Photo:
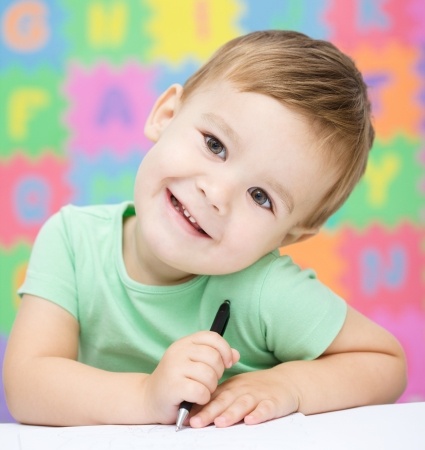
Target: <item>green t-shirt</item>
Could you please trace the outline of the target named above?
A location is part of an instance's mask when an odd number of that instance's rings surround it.
[[[241,361],[225,373],[223,380],[234,374],[268,368],[284,361],[314,359],[326,350],[341,328],[346,317],[346,303],[316,279],[312,270],[302,270],[287,256],[280,256],[278,251],[270,253],[248,268],[236,273],[220,276],[200,275],[185,283],[172,286],[153,286],[140,284],[128,277],[122,255],[123,216],[134,214],[133,204],[127,202],[122,204],[84,207],[66,206],[46,222],[35,241],[25,281],[18,294],[28,293],[44,298],[61,306],[78,320],[80,327],[79,360],[89,365],[111,371],[152,373],[170,343],[188,334],[209,329],[220,304],[226,299],[231,300],[231,316],[224,338],[241,353]]]

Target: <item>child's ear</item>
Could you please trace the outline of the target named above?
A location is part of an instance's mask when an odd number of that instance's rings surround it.
[[[156,101],[146,121],[144,129],[145,136],[152,141],[156,142],[167,125],[174,116],[180,104],[180,101],[183,90],[182,86],[178,84],[173,84],[164,92],[160,96]]]
[[[285,246],[304,241],[316,235],[320,231],[320,227],[312,228],[308,228],[300,226],[295,226],[288,232],[282,241],[281,244],[282,247]]]

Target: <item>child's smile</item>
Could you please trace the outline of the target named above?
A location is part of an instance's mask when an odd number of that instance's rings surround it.
[[[200,234],[205,237],[210,237],[200,226],[196,220],[185,206],[179,202],[179,201],[174,195],[170,193],[170,200],[176,211],[188,222],[190,226],[196,230],[196,232]]]

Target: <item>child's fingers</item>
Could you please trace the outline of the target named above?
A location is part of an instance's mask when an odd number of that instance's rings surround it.
[[[218,376],[215,368],[202,362],[192,362],[187,368],[184,378],[186,385],[185,391],[181,391],[181,394],[186,401],[194,401],[198,404],[204,404],[209,401],[212,393],[216,390],[220,376]],[[204,401],[201,402],[197,399],[193,400],[193,398],[200,394],[197,392],[193,392],[193,385],[192,381],[200,384],[208,390],[208,398]],[[187,379],[190,382],[186,382]]]
[[[276,406],[272,400],[263,400],[259,402],[255,396],[250,394],[243,394],[228,405],[225,397],[218,397],[213,400],[197,414],[191,418],[190,423],[192,427],[197,428],[207,426],[213,422],[218,427],[227,427],[235,424],[243,420],[248,425],[258,424],[278,417]]]
[[[258,399],[253,395],[248,393],[238,397],[219,415],[214,419],[214,424],[218,427],[227,427],[239,422],[244,419],[246,415],[250,414],[255,409],[258,404]]]
[[[197,428],[207,426],[215,421],[216,418],[221,416],[226,411],[237,401],[239,395],[235,391],[226,389],[219,392],[221,388],[220,386],[213,396],[213,399],[206,405],[196,412],[191,419],[190,423],[192,427]],[[236,420],[238,421],[242,420],[243,416]]]
[[[233,364],[235,364],[239,361],[240,357],[240,355],[239,351],[233,348],[230,350],[232,350]]]
[[[212,382],[210,386],[200,377],[200,380],[196,379],[186,379],[184,384],[181,388],[179,392],[183,400],[196,404],[201,405],[205,405],[210,401],[211,397],[211,393],[213,390],[214,382]]]
[[[223,362],[225,368],[230,368],[234,363],[234,359],[235,355],[232,349],[229,345],[226,340],[217,333],[208,331],[196,333],[188,337],[194,345],[206,345],[215,349],[220,355]]]
[[[271,400],[266,399],[259,402],[253,395],[245,394],[239,398],[217,417],[215,418],[214,422],[217,427],[228,427],[242,420],[247,424],[252,425],[257,424],[279,417],[277,410],[277,405]]]
[[[272,400],[262,400],[251,413],[247,414],[244,418],[244,422],[248,425],[253,425],[257,424],[274,419],[281,416],[277,411],[277,407]]]
[[[188,351],[187,356],[189,363],[198,363],[207,366],[213,370],[215,377],[216,381],[221,378],[225,369],[224,363],[222,358],[220,354],[216,349],[206,345],[199,345],[192,348]],[[185,374],[188,378],[195,377],[195,374],[191,373],[192,367],[193,366],[189,365]]]

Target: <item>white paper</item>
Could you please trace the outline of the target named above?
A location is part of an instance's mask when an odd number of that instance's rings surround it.
[[[310,416],[296,414],[255,426],[238,425],[223,429],[218,429],[212,426],[202,429],[185,428],[177,433],[174,426],[149,425],[133,426],[44,427],[25,426],[14,424],[0,425],[0,450],[139,450],[143,449],[156,450],[189,450],[193,449],[240,450],[274,449],[297,450],[319,449],[334,450],[425,450],[425,402],[404,404],[367,407]]]

